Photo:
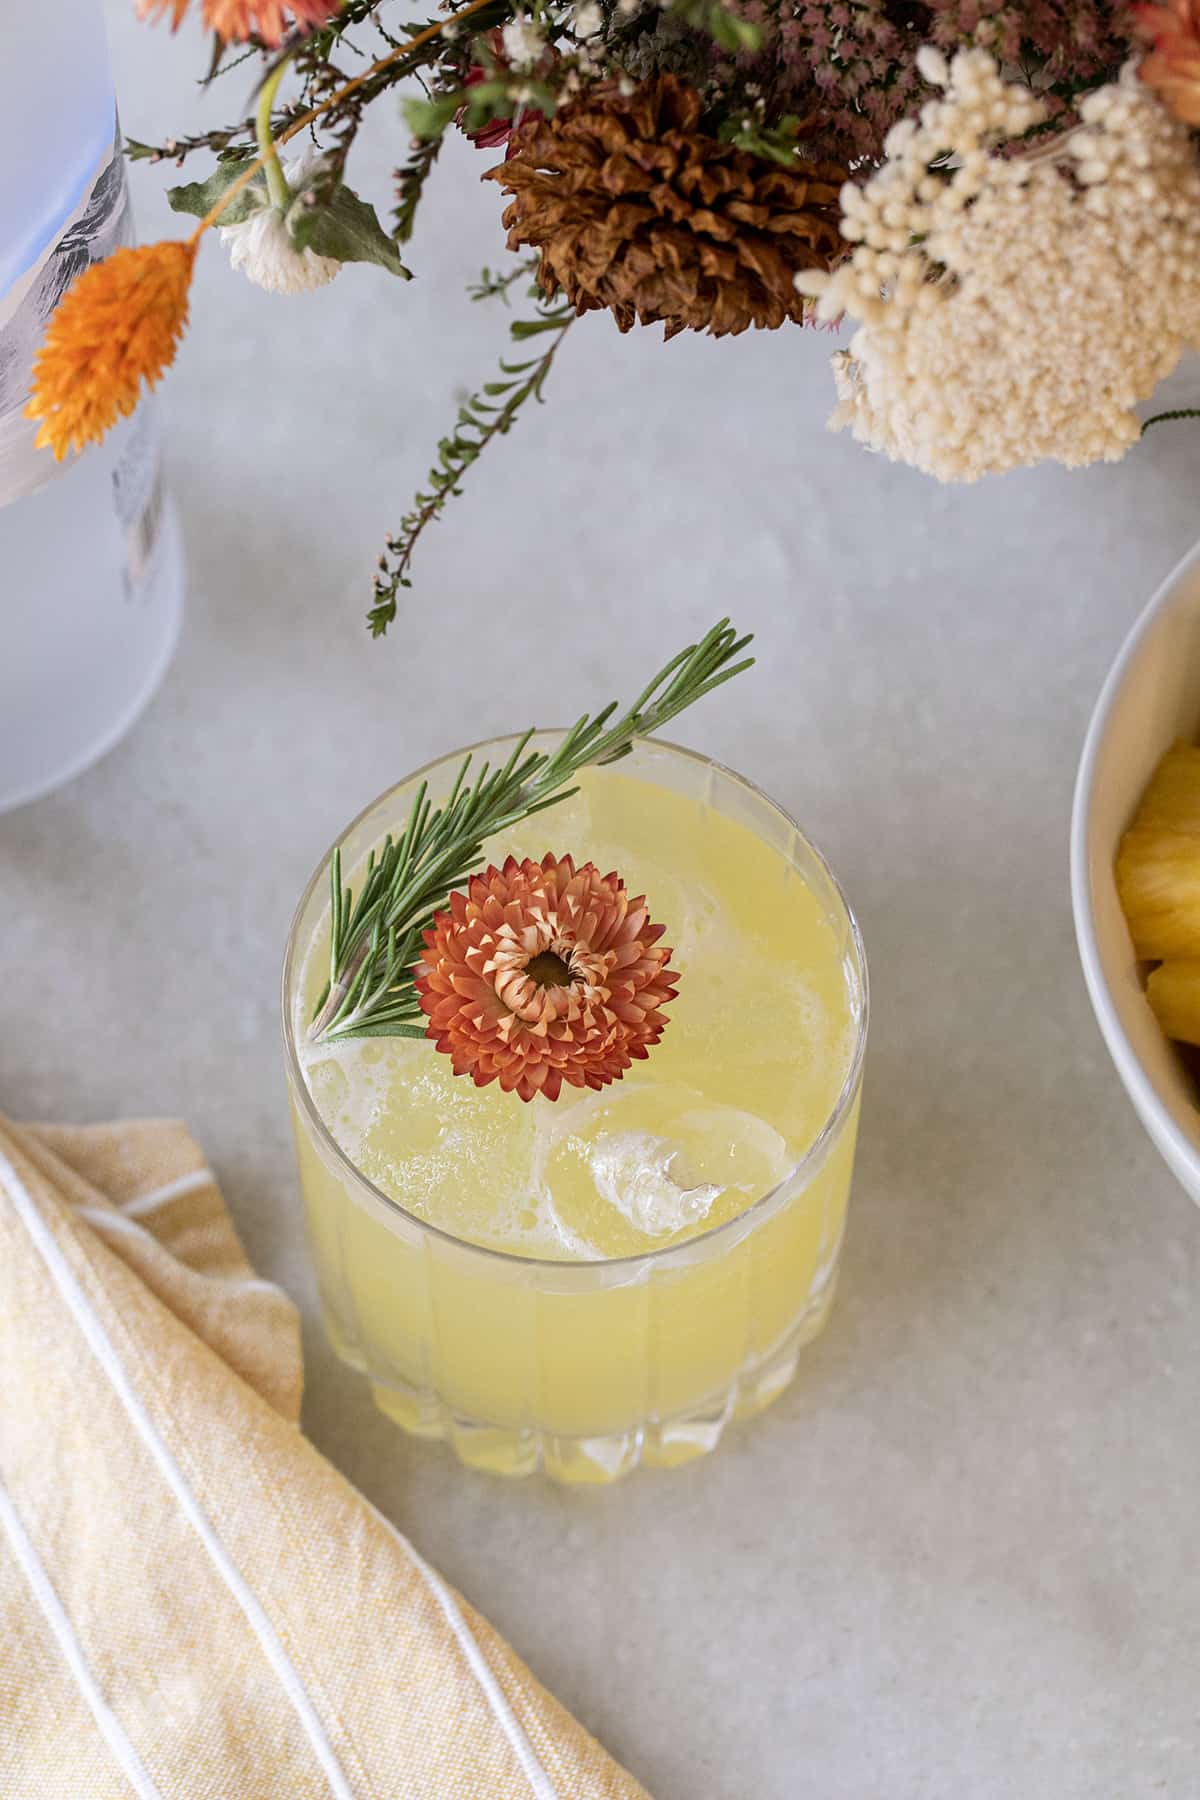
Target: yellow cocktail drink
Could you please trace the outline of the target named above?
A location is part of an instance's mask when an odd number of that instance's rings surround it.
[[[646,741],[616,767],[583,772],[579,793],[486,846],[493,861],[567,853],[618,873],[664,926],[681,979],[663,1039],[619,1081],[596,1092],[565,1087],[557,1102],[473,1086],[430,1042],[385,1037],[309,1044],[306,1033],[327,972],[327,876],[319,871],[296,919],[285,978],[285,1020],[303,1193],[328,1331],[340,1355],[369,1373],[379,1405],[413,1433],[448,1437],[467,1463],[516,1474],[540,1466],[564,1480],[612,1480],[640,1460],[672,1465],[713,1447],[729,1419],[762,1409],[791,1378],[799,1348],[822,1327],[831,1303],[851,1171],[865,1024],[865,974],[857,931],[831,874],[788,819],[746,783],[689,752]],[[342,849],[345,871],[405,815],[413,787],[409,782],[364,814]],[[425,774],[447,786],[457,757]]]

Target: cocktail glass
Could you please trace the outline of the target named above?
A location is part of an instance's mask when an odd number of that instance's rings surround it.
[[[788,815],[742,777],[689,750],[645,739],[612,771],[588,772],[584,788],[596,804],[621,794],[625,837],[711,849],[728,895],[751,921],[764,920],[762,943],[781,960],[780,981],[804,968],[809,940],[819,948],[827,1016],[838,1030],[821,1045],[805,1039],[790,1015],[760,1019],[773,1092],[811,1063],[810,1089],[828,1096],[769,1189],[722,1222],[636,1254],[529,1253],[463,1232],[463,1212],[486,1222],[492,1197],[475,1161],[474,1191],[460,1196],[450,1222],[402,1203],[341,1148],[315,1099],[307,1025],[317,996],[322,932],[328,929],[329,854],[321,862],[299,904],[288,943],[283,982],[284,1037],[302,1193],[326,1330],[337,1355],[367,1375],[379,1407],[410,1434],[448,1441],[466,1465],[512,1476],[542,1470],[563,1482],[609,1482],[642,1463],[672,1467],[714,1449],[730,1421],[760,1413],[789,1384],[801,1351],[826,1323],[834,1293],[852,1170],[868,1012],[864,951],[857,924],[829,866]],[[387,832],[402,829],[416,784],[425,779],[435,800],[449,790],[463,751],[409,776],[366,808],[340,841],[345,879]],[[725,1033],[692,1043],[682,1034],[670,1078],[689,1077],[688,1059],[709,1090],[755,1094],[730,1049],[727,1075],[719,1073]],[[492,1130],[529,1131],[525,1103],[457,1077],[452,1096],[465,1109],[488,1105]],[[538,819],[535,837],[587,857],[594,853],[568,803]],[[704,957],[720,954],[721,930],[710,919],[692,949],[681,992],[702,980]],[[653,1085],[662,1046],[620,1083],[582,1104],[614,1106],[626,1084]],[[653,872],[637,868],[637,887],[656,914]],[[503,762],[510,739],[476,747],[477,757]],[[446,1064],[431,1044],[408,1044],[404,1055]],[[836,1037],[837,1064],[817,1066]],[[558,1107],[538,1095],[531,1109]]]

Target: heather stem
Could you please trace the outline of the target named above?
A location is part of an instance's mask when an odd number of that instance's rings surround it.
[[[359,89],[376,74],[396,63],[439,36],[448,23],[460,20],[489,4],[492,0],[468,0],[467,4],[445,18],[436,21],[392,50],[292,122],[273,143],[272,148],[276,149]],[[263,166],[264,159],[261,154],[248,164],[194,229],[186,241],[190,245],[195,245]]]

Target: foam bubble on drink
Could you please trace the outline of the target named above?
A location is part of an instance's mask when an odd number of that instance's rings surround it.
[[[349,1040],[333,1045],[302,1046],[299,1057],[305,1082],[320,1114],[340,1147],[353,1159],[362,1141],[385,1105],[391,1070],[382,1044],[374,1040]]]
[[[400,1039],[350,1039],[302,1051],[301,1065],[308,1090],[335,1142],[363,1176],[407,1211],[451,1233],[532,1257],[580,1259],[600,1254],[588,1238],[558,1217],[548,1190],[540,1178],[536,1110],[494,1090],[481,1092],[468,1080],[454,1075],[449,1063],[426,1043]]]

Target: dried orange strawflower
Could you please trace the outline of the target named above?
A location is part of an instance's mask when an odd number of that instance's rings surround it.
[[[1200,0],[1166,0],[1166,4],[1134,6],[1133,14],[1143,32],[1153,41],[1154,47],[1141,64],[1140,74],[1179,119],[1193,126],[1200,125]]]
[[[659,945],[665,927],[651,923],[642,897],[631,898],[619,876],[548,854],[541,863],[512,859],[471,879],[465,892],[455,892],[425,935],[425,954],[415,973],[415,984],[429,1022],[426,1035],[451,1058],[455,1074],[470,1074],[478,1087],[498,1079],[503,1090],[530,1101],[537,1092],[557,1100],[562,1084],[599,1089],[621,1077],[634,1058],[644,1059],[669,1022],[660,1009],[675,997],[679,976],[666,970],[671,951]]]
[[[34,366],[32,395],[25,416],[42,422],[35,445],[52,449],[57,460],[93,441],[98,443],[118,418],[134,411],[143,380],[152,387],[172,361],[188,315],[188,295],[196,247],[192,242],[169,241],[135,248],[122,248],[85,271],[73,284],[52,316]]]
[[[256,38],[269,45],[278,45],[292,21],[305,30],[320,27],[338,10],[341,0],[203,0],[202,15],[204,24],[226,41]],[[169,12],[173,29],[177,29],[188,9],[189,0],[138,0],[138,17],[156,19]]]

